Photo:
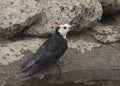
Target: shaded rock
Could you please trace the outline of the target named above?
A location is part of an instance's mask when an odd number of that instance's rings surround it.
[[[105,13],[109,13],[113,14],[120,11],[120,0],[108,0],[110,1],[104,0],[98,0],[101,2]]]
[[[112,15],[112,17],[114,20],[116,24],[120,26],[120,13],[119,13],[115,15]]]
[[[4,38],[6,37],[10,37],[23,30],[25,27],[30,25],[38,19],[39,11],[40,10],[39,6],[35,0],[30,0],[32,1],[26,0],[1,0],[0,3],[0,37]]]
[[[111,14],[103,14],[103,15],[100,21],[101,23],[111,25],[119,25],[120,21],[119,23],[119,18],[120,14],[117,14],[117,13],[113,15]]]
[[[98,24],[100,25],[97,25],[94,27],[93,28],[90,32],[87,33],[90,34],[94,37],[95,37],[95,39],[103,43],[111,43],[120,41],[120,26],[112,25]]]
[[[98,0],[70,0],[72,1],[66,0],[67,1],[63,0],[37,0],[40,5],[40,9],[41,7],[42,9],[39,21],[36,22],[35,25],[33,25],[23,33],[26,35],[30,35],[41,36],[45,36],[46,34],[48,35],[49,33],[53,33],[53,30],[56,23],[67,23],[71,21],[75,23],[79,23],[80,24],[80,28],[79,29],[81,30],[92,26],[98,22],[101,18],[103,12],[102,7]]]

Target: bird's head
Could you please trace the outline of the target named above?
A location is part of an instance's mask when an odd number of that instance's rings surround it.
[[[78,25],[72,24],[74,25],[66,24],[58,24],[55,30],[56,35],[57,34],[61,34],[59,35],[64,36],[62,37],[66,39],[66,36],[69,31],[73,28],[77,26]]]

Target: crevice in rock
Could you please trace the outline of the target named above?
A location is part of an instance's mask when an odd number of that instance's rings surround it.
[[[105,24],[110,21],[113,21],[114,19],[111,14],[103,13],[103,15],[100,21],[100,23],[105,23]]]

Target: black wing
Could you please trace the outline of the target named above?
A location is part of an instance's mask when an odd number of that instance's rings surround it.
[[[36,73],[43,68],[53,62],[58,60],[65,52],[67,49],[67,41],[60,36],[58,36],[54,35],[54,36],[47,40],[38,50],[31,60],[25,63],[24,67],[23,65],[23,70],[26,74],[27,75],[32,75]]]

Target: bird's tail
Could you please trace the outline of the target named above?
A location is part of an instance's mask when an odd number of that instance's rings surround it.
[[[22,72],[25,72],[25,76],[31,76],[37,73],[38,73],[38,72],[41,68],[36,64],[33,65],[29,67],[26,67],[22,68]]]

